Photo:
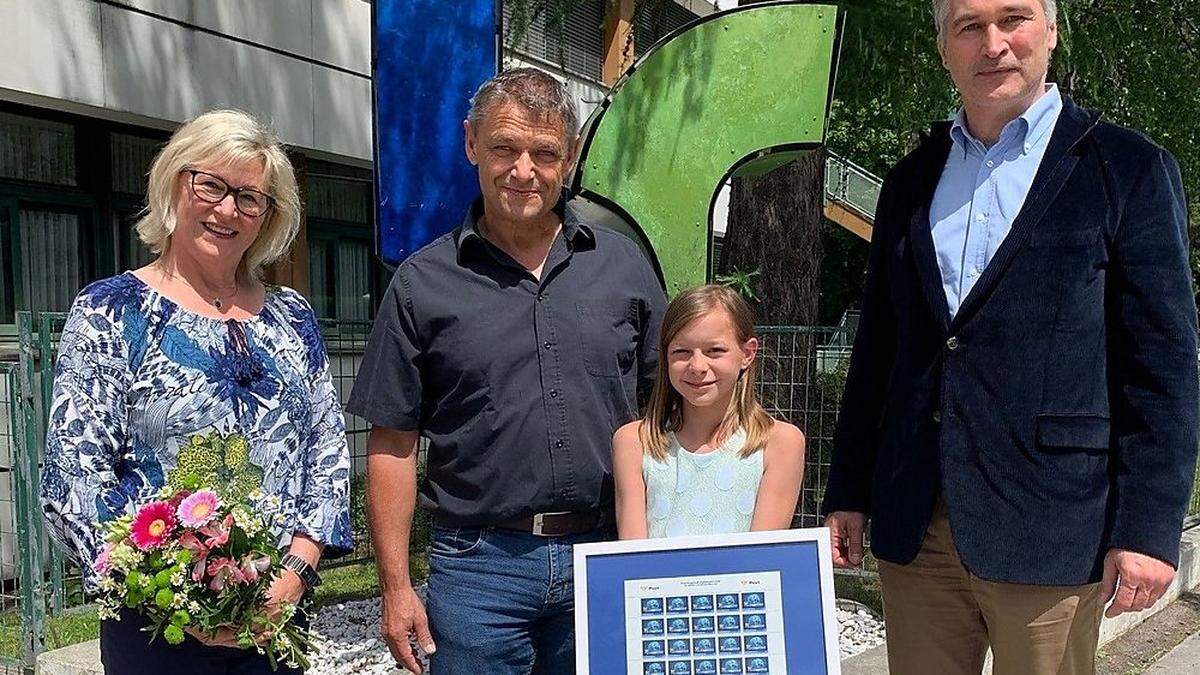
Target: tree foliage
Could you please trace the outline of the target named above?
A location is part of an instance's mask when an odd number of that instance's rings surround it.
[[[1181,165],[1190,206],[1192,241],[1200,235],[1200,2],[1171,0],[1058,0],[1060,41],[1052,60],[1050,78],[1080,105],[1102,111],[1105,119],[1141,131],[1172,153]],[[936,51],[936,33],[929,0],[843,0],[846,19],[837,88],[830,126],[829,148],[881,175],[909,150],[933,120],[948,118],[960,103]],[[827,245],[827,268],[862,269],[862,264],[838,261],[839,250],[855,259],[865,256],[864,247]],[[827,278],[824,287],[854,286],[848,296],[856,302],[861,276],[854,280]],[[1193,245],[1193,272],[1200,280],[1200,259]]]
[[[535,23],[542,22],[548,32],[557,34],[560,52],[558,56],[560,63],[565,56],[561,53],[564,48],[563,30],[568,17],[579,7],[598,0],[504,0],[504,6],[509,12],[504,27],[503,41],[507,47],[516,48],[521,45],[528,31]],[[645,16],[660,8],[672,0],[634,0],[632,21],[635,25]],[[625,56],[630,57],[633,51],[633,32],[628,35],[622,49]],[[614,11],[621,0],[601,0],[605,6],[605,16]],[[597,31],[603,31],[603,26],[596,26]]]
[[[1192,241],[1200,237],[1200,2],[1193,0],[1058,0],[1060,40],[1052,62],[1050,78],[1079,104],[1102,111],[1106,120],[1140,130],[1173,154],[1181,165],[1190,207]],[[880,175],[912,148],[934,120],[949,118],[961,103],[938,56],[930,0],[842,0],[837,3],[847,14],[828,138],[829,148]],[[838,227],[824,227],[820,317],[823,323],[833,322],[860,298],[866,248],[859,239]],[[505,44],[518,45],[532,21],[545,20],[548,30],[560,29],[569,13],[588,0],[505,0],[511,14],[505,32]],[[635,18],[671,0],[635,0]],[[1200,281],[1200,255],[1193,245],[1193,270]]]

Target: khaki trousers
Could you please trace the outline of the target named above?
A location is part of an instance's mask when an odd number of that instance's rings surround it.
[[[887,638],[890,675],[980,675],[988,646],[993,650],[993,675],[1092,675],[1095,671],[1095,655],[1103,605],[1099,596],[1099,584],[1076,586],[1040,586],[990,582],[975,577],[964,568],[955,549],[944,503],[940,499],[918,556],[910,565],[898,565],[879,560]]]

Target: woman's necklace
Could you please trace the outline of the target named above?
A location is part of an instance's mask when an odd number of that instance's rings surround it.
[[[171,278],[178,278],[202,299],[209,303],[218,310],[224,310],[227,306],[229,301],[238,294],[240,289],[236,279],[233,290],[230,293],[219,296],[214,296],[210,299],[195,286],[188,281],[184,276],[171,273],[166,274]]]
[[[223,297],[213,297],[211,303],[217,310],[223,310],[226,305],[226,301],[227,301],[237,295],[238,290],[235,283],[235,289],[229,294]]]

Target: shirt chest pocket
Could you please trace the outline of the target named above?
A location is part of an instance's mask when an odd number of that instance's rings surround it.
[[[626,298],[577,300],[576,305],[580,335],[579,345],[586,370],[590,375],[602,377],[619,377],[633,367],[638,334],[636,301]]]

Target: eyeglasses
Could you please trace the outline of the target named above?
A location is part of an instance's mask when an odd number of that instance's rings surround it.
[[[193,194],[203,202],[217,204],[223,201],[227,195],[233,194],[235,209],[247,217],[255,218],[261,216],[274,207],[275,201],[273,197],[256,189],[244,187],[233,188],[224,180],[216,175],[193,169],[185,169],[184,172],[191,174],[190,187]]]

